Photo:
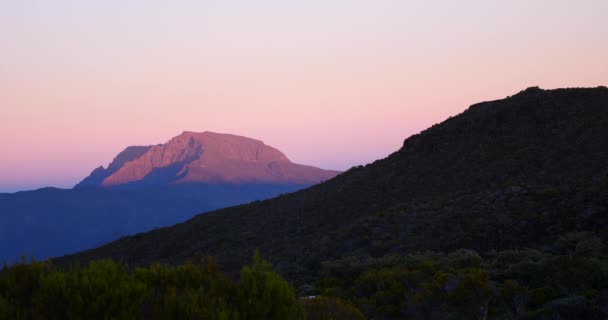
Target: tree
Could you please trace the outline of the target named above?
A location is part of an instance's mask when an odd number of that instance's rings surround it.
[[[239,309],[242,319],[246,320],[265,319],[269,320],[276,319],[304,319],[305,317],[302,307],[296,297],[295,290],[284,280],[280,276],[273,272],[270,264],[260,258],[260,253],[256,250],[253,256],[252,266],[243,267],[241,273],[238,288],[238,296],[240,304]]]
[[[309,299],[304,299],[302,303],[307,314],[308,320],[363,320],[365,319],[362,313],[354,306],[338,298],[332,297],[323,297],[322,296]]]
[[[504,280],[500,293],[500,300],[504,305],[509,315],[509,319],[517,320],[522,318],[524,314],[526,305],[528,301],[528,292],[527,288],[519,285],[517,281],[511,280]]]

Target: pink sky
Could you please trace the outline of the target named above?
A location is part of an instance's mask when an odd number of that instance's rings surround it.
[[[106,165],[126,146],[162,143],[185,130],[232,133],[260,139],[286,153],[292,161],[326,168],[343,170],[379,159],[398,149],[404,138],[463,110],[469,105],[480,101],[504,98],[532,85],[547,88],[608,85],[608,1],[511,1],[498,4],[487,1],[356,1],[142,1],[22,1],[0,1],[0,192],[30,189],[45,186],[71,187],[97,166]]]

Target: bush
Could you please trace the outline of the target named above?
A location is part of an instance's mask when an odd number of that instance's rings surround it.
[[[305,319],[304,311],[291,286],[271,269],[269,264],[255,254],[252,265],[243,268],[240,281],[232,282],[222,273],[213,259],[205,259],[199,266],[188,262],[179,266],[166,266],[158,265],[142,268],[129,269],[123,264],[108,260],[94,261],[82,268],[77,267],[69,271],[60,270],[47,263],[23,263],[5,267],[0,273],[0,319],[195,319],[233,319],[237,320],[256,319]]]
[[[305,319],[304,312],[296,297],[294,288],[278,275],[272,272],[272,269],[269,263],[261,259],[257,250],[253,258],[253,262],[251,266],[242,268],[239,284],[238,297],[240,301],[240,309],[241,319],[249,319],[253,320],[258,319],[275,319],[279,320],[284,319]]]
[[[531,319],[596,319],[598,320],[605,319],[605,316],[600,308],[593,305],[589,300],[584,297],[576,295],[573,295],[552,301],[546,304],[540,309],[532,313],[528,318]]]
[[[310,320],[363,320],[365,319],[362,313],[354,306],[340,299],[333,297],[321,297],[323,296],[309,299],[304,299],[302,302],[308,318]]]
[[[456,268],[478,268],[483,260],[476,251],[472,250],[464,249],[459,250],[455,251],[448,254],[446,259],[448,264],[448,266]]]
[[[545,202],[553,200],[559,198],[559,197],[561,193],[559,189],[555,187],[548,187],[536,193],[536,197],[537,201],[541,202]]]
[[[542,288],[537,288],[530,291],[528,306],[531,308],[536,308],[556,298],[558,294],[556,290],[550,287],[540,287]]]

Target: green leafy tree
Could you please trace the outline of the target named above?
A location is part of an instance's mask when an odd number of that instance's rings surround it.
[[[335,297],[326,297],[321,296],[303,300],[302,303],[306,312],[308,320],[364,320],[365,318],[361,312],[351,304]]]
[[[452,288],[446,289],[446,297],[450,308],[460,314],[472,319],[477,319],[481,320],[487,318],[490,301],[494,296],[494,289],[490,280],[489,274],[483,269],[467,269],[454,275],[454,278],[447,278],[446,281],[454,281]]]
[[[255,251],[253,258],[252,266],[247,266],[242,269],[238,289],[238,297],[240,305],[241,319],[245,320],[264,319],[272,320],[273,319],[304,319],[305,317],[303,309],[296,296],[295,291],[291,286],[277,274],[272,271],[271,265],[267,262],[261,259],[258,251]]]
[[[504,305],[510,319],[517,320],[523,317],[525,312],[525,308],[529,298],[528,289],[520,285],[517,281],[511,280],[505,280],[502,285],[500,293],[500,300]]]

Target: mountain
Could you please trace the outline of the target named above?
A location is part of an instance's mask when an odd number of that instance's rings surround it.
[[[530,88],[505,99],[472,105],[466,111],[405,140],[402,148],[388,157],[363,167],[356,167],[330,180],[307,189],[268,200],[228,208],[200,215],[177,225],[127,237],[98,248],[55,260],[62,264],[101,258],[115,258],[132,264],[175,263],[208,255],[216,256],[225,268],[235,270],[245,263],[256,248],[273,263],[279,272],[298,284],[309,283],[329,261],[346,257],[379,258],[428,250],[449,251],[464,248],[486,254],[500,250],[533,248],[545,252],[561,253],[566,239],[608,239],[608,88],[546,90]]]
[[[283,153],[257,140],[227,134],[185,132],[162,145],[129,147],[117,155],[107,168],[99,167],[71,190],[48,188],[11,194],[0,194],[0,260],[14,261],[22,255],[39,259],[71,253],[101,245],[123,236],[181,222],[198,213],[268,198],[295,191],[334,177],[338,172],[291,163]]]
[[[91,174],[75,187],[78,188],[97,186],[112,186],[132,184],[139,185],[155,185],[197,183],[245,183],[314,184],[333,178],[338,172],[292,163],[281,151],[266,145],[262,141],[234,135],[209,132],[198,133],[184,132],[164,144],[145,147],[129,147],[119,154],[107,169],[100,167],[94,170]]]
[[[112,175],[120,169],[128,162],[135,160],[147,152],[152,146],[130,146],[118,154],[110,164],[107,169],[101,166],[93,170],[91,174],[75,186],[74,189],[95,186],[101,186],[106,178]]]

